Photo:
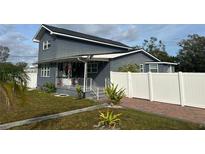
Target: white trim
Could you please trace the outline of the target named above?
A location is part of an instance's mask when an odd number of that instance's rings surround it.
[[[40,31],[42,27],[43,28],[44,28],[49,31],[51,35],[53,34],[57,35],[64,36],[68,37],[82,40],[96,43],[107,45],[121,48],[128,49],[133,49],[129,47],[119,46],[121,45],[116,45],[108,43],[100,42],[102,41],[97,41],[93,40],[80,37],[78,37],[70,35],[59,33],[51,31],[50,29],[43,25],[42,24],[39,30],[36,34],[33,39],[34,42],[38,42],[40,41],[36,39],[36,37]]]
[[[50,29],[43,25],[42,26],[42,27],[49,31],[51,33],[53,33]]]
[[[148,53],[144,50],[143,49],[139,49],[139,50],[130,51],[130,52],[117,53],[103,54],[93,55],[92,58],[95,59],[111,59],[116,58],[127,55],[135,53],[142,52],[153,58],[159,62],[160,60],[155,57],[152,55]],[[86,56],[83,56],[81,57],[86,58]]]
[[[92,58],[93,59],[111,59],[116,58],[127,55],[134,53],[140,52],[138,51],[132,51],[130,52],[116,53],[102,54],[93,55]],[[83,56],[81,57],[85,58],[88,56]]]
[[[33,38],[33,41],[39,43],[40,41],[36,39],[37,36],[41,29],[44,28],[50,32],[52,35],[53,32],[49,29],[43,25],[42,24]]]
[[[178,63],[165,62],[144,62],[147,64],[156,64],[154,63],[159,64],[165,64],[174,65],[178,65]]]
[[[40,31],[42,27],[42,25],[41,25],[38,30],[36,34],[35,35],[32,40],[35,42],[40,42],[40,41],[35,39]]]
[[[161,60],[157,58],[148,52],[143,49],[140,49],[140,51],[141,51],[153,58],[159,62],[161,62]]]

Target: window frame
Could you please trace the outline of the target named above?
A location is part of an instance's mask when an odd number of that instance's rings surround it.
[[[45,40],[47,41],[43,41],[43,51],[47,50],[51,47],[51,43],[50,40]]]
[[[152,63],[154,64],[149,64],[149,72],[156,73],[158,73],[159,68],[158,70],[158,64],[156,64]],[[156,68],[152,68],[152,65],[156,65]],[[156,70],[156,72],[150,71],[152,70]]]
[[[43,65],[41,66],[40,75],[42,77],[50,77],[50,67],[47,63],[47,65]]]
[[[91,74],[98,73],[98,63],[94,62],[90,62],[89,64],[88,62],[87,73]],[[95,71],[92,70],[97,70]],[[94,66],[96,67],[93,67]]]
[[[144,70],[144,64],[140,64],[140,72],[142,72],[143,74]]]

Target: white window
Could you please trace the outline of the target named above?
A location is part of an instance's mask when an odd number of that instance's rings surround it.
[[[41,77],[50,77],[50,67],[47,65],[43,65],[41,68]]]
[[[94,62],[90,63],[88,63],[88,73],[97,73],[98,71],[98,64]]]
[[[43,50],[45,50],[49,49],[51,45],[50,41],[43,41]]]
[[[144,72],[144,65],[142,64],[140,64],[140,72]]]
[[[158,72],[158,64],[149,64],[149,71],[152,72]]]

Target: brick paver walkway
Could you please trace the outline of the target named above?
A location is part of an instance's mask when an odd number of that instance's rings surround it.
[[[65,112],[55,114],[44,116],[32,118],[18,121],[4,124],[0,125],[0,130],[3,130],[8,129],[14,127],[20,126],[33,123],[39,122],[47,120],[60,118],[66,116],[74,114],[83,112],[90,111],[106,107],[108,105],[106,104],[99,104],[101,105],[97,105],[84,108],[80,109],[73,110]]]
[[[182,107],[178,105],[169,104],[165,103],[155,102],[151,102],[147,100],[139,99],[124,98],[121,105],[128,108],[132,108],[138,110],[148,112],[157,114],[179,119],[193,122],[198,123],[205,124],[205,109],[190,107]]]

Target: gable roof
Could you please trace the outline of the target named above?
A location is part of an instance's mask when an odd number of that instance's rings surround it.
[[[90,42],[99,43],[97,44],[102,44],[119,48],[128,49],[132,49],[132,48],[120,42],[114,41],[112,40],[99,37],[86,34],[70,30],[56,27],[48,25],[42,24],[39,30],[36,34],[34,38],[33,39],[34,42],[39,42],[40,36],[42,29],[44,29],[50,32],[50,34],[52,34],[67,37],[82,40]]]
[[[160,62],[160,60],[154,56],[142,49],[138,49],[140,50],[129,51],[131,52],[117,53],[103,54],[93,55],[92,58],[95,59],[112,59],[128,55],[140,52],[142,52],[148,56],[154,59],[158,62]],[[82,58],[86,58],[86,56],[82,56]]]

